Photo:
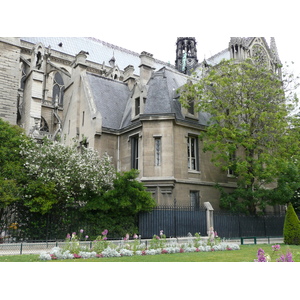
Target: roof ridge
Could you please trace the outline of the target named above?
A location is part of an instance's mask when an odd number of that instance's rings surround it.
[[[102,43],[104,45],[109,47],[113,49],[119,50],[127,53],[130,54],[137,56],[141,55],[140,54],[134,51],[130,50],[127,49],[110,43],[103,41],[97,38],[91,37],[86,37],[86,38],[94,41],[98,43]]]

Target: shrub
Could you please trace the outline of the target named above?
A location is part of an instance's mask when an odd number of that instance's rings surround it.
[[[286,213],[283,230],[284,242],[285,244],[294,245],[300,245],[300,225],[299,220],[291,203],[289,203]]]

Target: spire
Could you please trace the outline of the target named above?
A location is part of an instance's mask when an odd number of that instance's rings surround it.
[[[115,66],[115,62],[116,60],[114,56],[114,52],[113,51],[113,55],[109,62],[110,66],[113,67]]]
[[[271,37],[270,46],[271,54],[273,59],[275,63],[277,63],[281,64],[280,58],[279,57],[277,48],[276,44],[275,39],[274,37]]]

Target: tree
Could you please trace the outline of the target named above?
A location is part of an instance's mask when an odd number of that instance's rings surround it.
[[[110,236],[118,237],[123,236],[127,233],[133,234],[138,232],[138,214],[143,211],[151,211],[156,205],[155,201],[152,197],[151,193],[146,191],[145,185],[136,179],[138,175],[138,170],[133,169],[130,171],[121,173],[117,173],[116,177],[113,182],[113,188],[107,191],[102,195],[95,197],[85,205],[82,209],[87,218],[88,223],[92,223],[101,228],[109,228]]]
[[[270,196],[270,191],[265,190],[267,185],[275,182],[278,177],[284,170],[291,159],[299,156],[299,140],[297,140],[291,127],[292,121],[291,112],[297,99],[289,89],[294,80],[292,75],[281,77],[273,72],[264,64],[256,64],[253,60],[248,60],[238,63],[232,60],[224,60],[218,65],[211,68],[206,75],[193,84],[189,83],[182,88],[181,101],[187,107],[192,99],[198,111],[209,113],[210,117],[209,124],[200,136],[203,141],[203,151],[210,151],[212,155],[212,162],[224,171],[230,170],[237,178],[237,189],[229,195],[222,191],[221,204],[224,208],[255,214],[257,207],[264,209]]]
[[[19,184],[23,179],[23,161],[19,153],[20,152],[19,147],[22,142],[26,139],[26,137],[23,131],[20,127],[12,125],[0,119],[0,221],[0,232],[2,232],[4,224],[10,220],[10,217],[13,212],[9,207],[20,198],[21,190]]]
[[[291,203],[289,203],[286,213],[284,224],[283,234],[284,238],[284,242],[285,244],[294,245],[300,245],[300,225],[299,220]]]
[[[24,142],[21,148],[21,154],[24,159],[24,164],[27,175],[29,179],[24,187],[24,204],[29,207],[32,211],[46,213],[50,211],[54,205],[58,204],[62,209],[69,206],[76,207],[84,205],[95,195],[101,195],[105,191],[112,187],[116,172],[111,162],[111,158],[107,155],[100,157],[97,151],[90,148],[81,147],[80,151],[75,147],[64,146],[63,144],[45,139],[41,145],[32,140],[28,140]]]

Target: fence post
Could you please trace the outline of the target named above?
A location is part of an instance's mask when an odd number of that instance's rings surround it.
[[[20,255],[22,255],[22,251],[23,243],[21,241],[20,248]]]
[[[177,218],[176,214],[177,216],[176,202],[176,198],[174,198],[174,235],[177,239],[177,221],[176,216]]]
[[[207,235],[209,235],[210,231],[211,226],[212,228],[214,227],[213,220],[213,210],[214,210],[211,204],[209,203],[211,202],[204,202],[204,205],[206,209],[207,228]]]

